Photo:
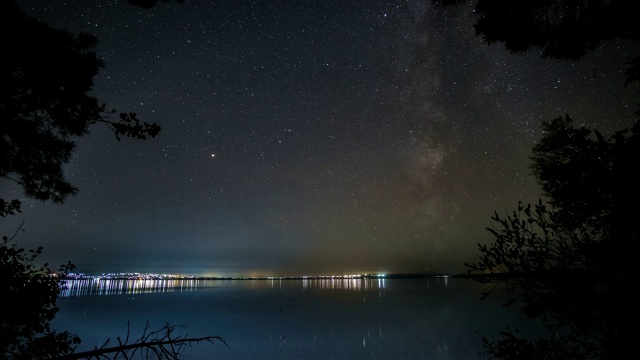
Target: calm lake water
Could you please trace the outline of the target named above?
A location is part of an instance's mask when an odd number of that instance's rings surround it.
[[[195,359],[489,359],[483,353],[482,336],[493,338],[507,326],[526,329],[531,326],[515,308],[506,308],[501,305],[506,298],[497,294],[480,301],[482,291],[489,288],[468,279],[431,278],[425,279],[246,280],[134,281],[70,281],[70,287],[57,301],[61,309],[53,323],[55,328],[78,334],[83,340],[79,350],[86,350],[102,345],[107,338],[125,337],[130,322],[132,338],[138,338],[148,321],[151,329],[157,329],[168,323],[185,326],[178,329],[180,334],[196,337],[211,335],[220,335],[229,345],[202,343],[186,349],[183,354]]]

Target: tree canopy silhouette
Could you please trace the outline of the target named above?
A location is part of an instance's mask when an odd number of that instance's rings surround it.
[[[618,39],[640,43],[640,23],[637,16],[637,2],[633,0],[520,0],[516,1],[506,0],[432,0],[433,3],[449,6],[456,6],[473,1],[475,5],[474,12],[478,18],[474,26],[477,34],[482,36],[486,44],[503,43],[510,52],[523,52],[534,48],[540,49],[542,56],[558,60],[576,60],[584,56],[589,51],[598,48],[602,43]],[[627,61],[626,78],[625,84],[640,80],[640,55]]]
[[[640,156],[640,126],[637,121],[632,128],[618,131],[608,141],[596,130],[592,131],[584,127],[574,128],[571,118],[567,116],[543,124],[545,135],[533,149],[531,168],[555,212],[554,217],[558,224],[572,231],[582,229],[599,238],[598,245],[592,250],[602,270],[613,276],[630,276],[635,270],[635,256],[640,248],[640,229],[637,221],[639,213],[637,206],[640,200],[640,174],[637,170],[637,163]]]
[[[101,123],[111,128],[117,138],[124,136],[143,139],[157,136],[161,129],[158,124],[139,121],[135,113],[118,113],[108,109],[89,93],[93,85],[93,78],[104,65],[93,50],[98,41],[94,36],[86,34],[75,35],[65,30],[57,29],[26,15],[15,1],[9,0],[0,4],[0,29],[5,62],[0,67],[0,80],[3,85],[0,94],[0,177],[18,182],[27,196],[40,200],[49,200],[60,203],[68,196],[76,193],[77,189],[65,179],[62,166],[70,161],[76,139],[87,134],[91,125]]]
[[[510,359],[526,354],[532,359],[580,359],[589,358],[616,359],[627,353],[640,332],[634,322],[638,317],[638,307],[628,298],[628,287],[633,284],[636,259],[640,246],[637,220],[640,216],[638,207],[640,175],[637,171],[637,159],[640,154],[640,126],[638,122],[630,129],[617,132],[607,140],[598,132],[582,127],[576,129],[571,118],[567,116],[542,124],[546,134],[533,150],[531,167],[548,200],[548,207],[541,199],[536,206],[519,204],[517,209],[505,217],[495,213],[493,217],[494,227],[488,229],[495,237],[494,243],[479,245],[481,256],[477,263],[467,264],[471,274],[478,275],[480,281],[503,283],[515,294],[509,305],[521,301],[523,314],[532,319],[542,319],[554,335],[547,339],[530,340],[519,338],[512,332],[503,332],[504,338],[496,342],[486,342],[490,352],[499,358]]]

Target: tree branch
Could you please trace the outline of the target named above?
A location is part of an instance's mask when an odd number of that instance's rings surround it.
[[[97,360],[115,358],[121,358],[129,359],[138,352],[145,359],[153,357],[160,359],[179,359],[180,352],[183,346],[207,342],[214,344],[214,340],[221,341],[228,349],[228,344],[219,336],[192,337],[180,336],[172,336],[175,326],[168,323],[164,325],[161,329],[154,331],[148,333],[149,327],[148,322],[141,337],[133,343],[129,344],[129,329],[124,341],[118,337],[118,346],[107,347],[109,341],[108,339],[102,347],[89,351],[74,353],[54,358],[56,360],[96,359]]]

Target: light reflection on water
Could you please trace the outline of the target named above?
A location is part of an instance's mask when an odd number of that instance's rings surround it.
[[[390,359],[475,360],[488,358],[478,354],[482,352],[482,337],[496,334],[508,325],[522,329],[522,317],[515,308],[504,308],[502,298],[493,296],[480,302],[480,297],[486,286],[467,279],[433,279],[324,278],[318,279],[210,280],[73,280],[58,302],[60,310],[52,324],[55,330],[68,330],[83,338],[79,350],[90,350],[105,343],[106,339],[121,336],[131,327],[131,334],[140,334],[148,323],[154,329],[168,322],[180,326],[184,332],[194,336],[221,335],[230,347],[219,344],[194,346],[185,350],[185,355],[197,359],[255,360],[309,359]]]
[[[282,287],[283,282],[290,286],[290,283],[301,284],[303,289],[342,290],[362,291],[377,290],[384,290],[386,285],[386,278],[335,278],[301,279],[237,280],[196,280],[192,279],[172,280],[133,279],[127,280],[118,280],[96,278],[92,279],[72,280],[65,281],[66,287],[61,290],[60,297],[72,297],[98,295],[114,295],[195,291],[199,288],[208,288],[223,285],[235,285],[243,281],[248,287],[255,288],[272,287],[270,288]]]
[[[350,278],[323,278],[319,279],[303,279],[303,289],[313,288],[328,289],[339,289],[359,291],[362,290],[383,290],[385,287],[385,278],[379,278],[374,279],[368,278],[362,278],[358,279]]]
[[[194,291],[198,287],[207,284],[202,284],[197,280],[121,280],[99,279],[94,279],[72,280],[65,281],[67,288],[62,290],[60,294],[61,297],[71,297],[91,295],[107,295],[136,294],[162,292],[185,291]]]

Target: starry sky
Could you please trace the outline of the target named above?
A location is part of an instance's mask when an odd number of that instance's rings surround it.
[[[60,205],[25,199],[20,189],[7,182],[0,183],[0,197],[23,199],[23,213],[3,221],[5,233],[25,222],[15,241],[22,247],[44,246],[43,259],[53,265],[73,261],[79,273],[148,272],[218,276],[301,275],[356,273],[459,273],[478,256],[477,244],[490,241],[491,214],[515,208],[518,201],[535,202],[542,194],[528,168],[530,149],[541,137],[540,122],[569,114],[579,123],[606,133],[633,125],[638,86],[624,87],[624,62],[636,54],[623,42],[608,43],[576,63],[541,59],[538,51],[512,55],[500,44],[486,45],[474,31],[472,6],[444,10],[426,0],[383,1],[303,0],[298,1],[236,0],[205,1],[187,0],[184,4],[160,3],[150,11],[129,5],[124,1],[20,0],[24,10],[54,27],[97,35],[99,42],[96,51],[106,64],[95,79],[93,94],[110,108],[137,113],[141,119],[162,125],[160,137],[143,141],[128,139],[117,141],[108,128],[96,124],[79,145],[65,172],[80,193]]]

